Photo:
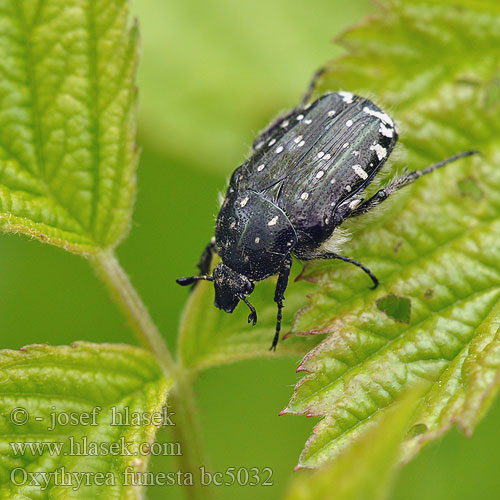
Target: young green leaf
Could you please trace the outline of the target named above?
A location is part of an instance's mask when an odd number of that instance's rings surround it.
[[[128,2],[124,0],[50,0],[44,1],[6,0],[0,10],[1,35],[0,40],[0,70],[2,77],[0,88],[0,230],[25,234],[77,253],[94,253],[100,248],[111,248],[122,238],[129,224],[135,189],[135,172],[137,157],[135,142],[135,77],[137,61],[137,26],[128,29]]]
[[[381,500],[387,497],[388,490],[400,449],[401,442],[407,430],[417,400],[418,390],[404,395],[401,401],[396,402],[385,411],[384,418],[377,422],[373,423],[369,430],[350,448],[342,455],[313,473],[309,471],[301,471],[292,483],[284,500]]]
[[[371,97],[394,117],[400,129],[400,140],[406,148],[410,169],[418,169],[464,150],[480,150],[484,155],[451,164],[406,188],[378,219],[367,218],[363,226],[353,227],[353,240],[343,248],[343,254],[360,260],[378,276],[382,284],[374,292],[358,269],[343,263],[317,263],[307,266],[301,277],[318,285],[309,307],[300,312],[294,327],[295,334],[330,331],[331,335],[306,356],[298,370],[309,373],[298,383],[294,396],[284,412],[323,416],[303,452],[298,466],[314,467],[338,455],[367,431],[371,422],[383,418],[384,412],[401,392],[425,380],[427,389],[414,416],[414,425],[403,447],[406,461],[425,443],[444,432],[456,421],[469,435],[499,389],[500,371],[500,243],[500,175],[497,165],[500,155],[500,101],[497,90],[500,71],[500,11],[496,0],[446,0],[392,0],[382,2],[383,12],[344,34],[339,41],[348,49],[347,54],[331,63],[323,85],[332,89],[344,88]]]
[[[121,345],[78,343],[70,347],[28,346],[19,351],[0,351],[0,376],[2,381],[0,454],[2,461],[0,468],[0,499],[21,498],[25,499],[66,498],[79,499],[138,498],[138,488],[131,484],[134,473],[146,471],[148,456],[148,449],[155,436],[158,421],[132,421],[138,414],[142,418],[151,413],[160,418],[171,381],[166,379],[151,355],[140,349]],[[130,418],[129,423],[125,420],[127,413]]]

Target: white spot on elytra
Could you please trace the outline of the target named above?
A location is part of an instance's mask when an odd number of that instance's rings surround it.
[[[316,174],[316,178],[319,179],[324,175],[324,171],[320,171]]]
[[[352,165],[352,169],[354,170],[355,174],[359,176],[361,179],[366,180],[368,177],[368,173],[358,164],[354,165]]]
[[[296,119],[299,121],[303,120],[304,116],[303,114],[299,114]]]
[[[268,142],[268,146],[271,146],[275,144],[276,143],[276,139],[272,139]]]
[[[345,101],[348,105],[349,104],[353,102],[354,95],[351,92],[341,91],[337,93],[341,96],[342,96],[344,103]]]
[[[265,168],[265,164],[262,164],[257,167],[257,171],[259,171],[259,172],[263,170]]]
[[[347,126],[345,127],[351,127],[353,123],[353,122],[352,120],[348,120],[345,125]]]
[[[329,160],[331,158],[331,154],[326,154],[324,157],[325,160]]]
[[[321,151],[317,153],[317,157],[320,158],[321,158],[326,154],[322,151]]]
[[[303,121],[305,122],[304,123],[308,125],[312,123],[312,120],[311,119],[307,119]]]
[[[246,197],[240,202],[240,206],[242,207],[246,207],[245,206],[249,200],[249,199],[250,198]]]
[[[352,189],[350,185],[346,185],[345,187],[346,191],[351,192]]]
[[[351,209],[355,209],[361,202],[361,200],[359,199],[355,199],[357,200],[353,200],[349,205],[350,210]]]
[[[357,157],[358,156],[360,155],[360,152],[356,150],[352,152],[352,155]]]
[[[303,200],[307,200],[309,196],[310,195],[306,192],[305,192],[301,194],[301,199]]]
[[[260,238],[258,237],[256,237],[254,241],[255,241],[256,245],[257,244],[260,242]]]
[[[264,142],[263,141],[259,141],[261,142],[257,143],[255,147],[257,148],[255,149],[259,149],[263,146]]]
[[[335,178],[332,178],[330,182],[331,184],[335,184],[336,181]]]
[[[281,126],[282,128],[286,128],[289,124],[289,120],[284,120],[286,121],[282,122]]]
[[[272,226],[276,225],[276,224],[278,221],[279,217],[277,216],[275,216],[275,217],[271,219],[268,223],[268,226]]]
[[[303,137],[304,136],[300,135],[298,136],[294,139],[295,144],[296,143],[300,143],[298,142],[302,141]]]
[[[216,240],[215,236],[213,236],[210,241],[212,244],[215,244]]]
[[[379,144],[375,144],[375,145],[370,146],[370,150],[374,150],[375,151],[377,155],[379,160],[381,160],[387,156],[387,150]]]
[[[364,107],[363,110],[366,114],[379,118],[383,123],[392,127],[394,126],[392,119],[385,113],[380,111],[375,110],[368,107]]]
[[[380,123],[379,132],[383,135],[389,138],[392,138],[393,136],[393,129],[389,127],[387,127],[382,123]]]
[[[336,113],[336,111],[335,110],[331,110],[326,114],[330,117],[334,116]]]
[[[234,221],[230,224],[230,228],[232,229],[236,226],[236,222]]]
[[[349,146],[349,142],[347,142],[343,144],[343,148],[347,148]]]
[[[276,148],[275,152],[277,153],[281,153],[283,150],[283,146],[278,146],[280,147]]]
[[[304,146],[305,142],[303,139],[298,145],[298,147],[300,147]]]

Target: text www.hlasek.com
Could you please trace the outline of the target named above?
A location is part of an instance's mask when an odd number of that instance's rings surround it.
[[[124,437],[115,442],[97,442],[89,441],[85,435],[80,439],[76,439],[71,435],[66,443],[58,441],[38,441],[10,442],[10,446],[14,455],[19,456],[23,456],[27,453],[34,456],[40,456],[47,453],[51,456],[148,456],[182,456],[181,444],[177,442],[145,442],[141,443],[132,450],[133,443],[126,441]],[[65,445],[68,447],[62,451]]]

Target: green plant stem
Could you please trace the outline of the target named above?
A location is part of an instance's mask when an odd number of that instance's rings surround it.
[[[202,488],[198,481],[200,467],[206,464],[203,458],[200,427],[192,385],[191,377],[174,360],[163,338],[129,279],[112,251],[103,251],[90,257],[89,261],[128,321],[140,343],[153,354],[167,377],[172,377],[175,383],[171,393],[176,413],[175,435],[182,445],[182,455],[180,461],[184,472],[191,471],[195,479],[195,486],[185,488],[186,495],[193,500],[209,498],[207,488]]]
[[[187,373],[183,374],[180,371],[179,374],[184,380],[181,393],[181,385],[176,385],[173,389],[172,395],[174,408],[176,412],[174,419],[176,424],[173,428],[174,439],[182,444],[182,454],[179,458],[180,465],[183,470],[188,470],[194,472],[194,485],[191,487],[185,487],[186,496],[193,500],[201,499],[206,500],[213,498],[212,491],[212,487],[201,485],[199,480],[201,465],[208,469],[200,444],[201,428],[199,420],[197,417],[198,413],[191,382],[191,375]]]
[[[168,349],[162,336],[130,281],[113,252],[109,251],[102,251],[89,259],[97,273],[118,305],[142,346],[153,353],[167,377],[174,377],[177,370],[175,362]]]

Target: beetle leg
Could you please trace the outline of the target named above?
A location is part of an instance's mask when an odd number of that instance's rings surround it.
[[[318,81],[321,77],[326,71],[326,68],[323,67],[316,71],[305,92],[301,100],[300,106],[302,107],[306,105],[307,102],[310,98],[317,85]]]
[[[304,260],[327,259],[336,259],[353,264],[363,270],[372,280],[374,284],[374,286],[370,288],[374,289],[379,285],[379,281],[372,271],[360,262],[351,258],[338,254],[331,252],[326,253],[313,253],[299,256],[300,259]]]
[[[265,143],[269,140],[276,130],[300,108],[304,107],[311,96],[316,86],[319,79],[325,72],[327,68],[321,68],[317,71],[316,71],[303,96],[299,105],[289,112],[284,115],[280,116],[261,132],[253,142],[253,149],[257,150]]]
[[[248,317],[248,323],[252,323],[254,327],[255,326],[257,322],[257,314],[255,309],[253,306],[244,295],[238,295],[238,298],[244,302],[247,305],[251,312],[249,316]]]
[[[284,297],[284,293],[287,287],[288,283],[289,276],[292,264],[292,259],[290,255],[285,261],[279,273],[279,274],[275,291],[275,295],[274,299],[277,304],[278,308],[276,328],[275,334],[270,350],[276,350],[276,347],[279,340],[279,336],[281,327],[282,313]]]
[[[213,237],[210,242],[205,248],[201,256],[198,266],[200,273],[204,275],[209,273],[214,250],[215,248],[215,240]]]
[[[259,150],[261,146],[269,140],[277,129],[291,116],[295,113],[295,109],[283,115],[279,116],[267,127],[260,133],[254,141],[252,146],[254,150]]]
[[[176,281],[179,285],[184,286],[188,286],[194,284],[195,284],[199,281],[200,281],[204,280],[213,282],[214,280],[212,276],[204,275],[199,275],[201,276],[184,277],[176,279]]]
[[[180,278],[175,281],[182,286],[192,285],[191,292],[196,286],[198,281],[205,280],[209,281],[213,281],[212,277],[208,275],[210,270],[210,267],[215,247],[215,241],[214,237],[210,242],[205,248],[201,256],[198,266],[201,276],[186,277]]]
[[[369,199],[361,204],[349,214],[345,217],[354,217],[362,215],[366,213],[386,199],[393,193],[406,186],[412,183],[419,178],[436,170],[446,165],[459,159],[479,153],[478,151],[467,151],[455,155],[442,161],[428,167],[422,170],[413,171],[395,180],[395,181],[379,191]]]
[[[321,256],[322,259],[338,259],[352,264],[358,267],[364,271],[372,280],[374,284],[371,288],[374,289],[378,287],[379,281],[375,275],[373,274],[371,270],[358,261],[348,257],[333,253],[328,253]]]

